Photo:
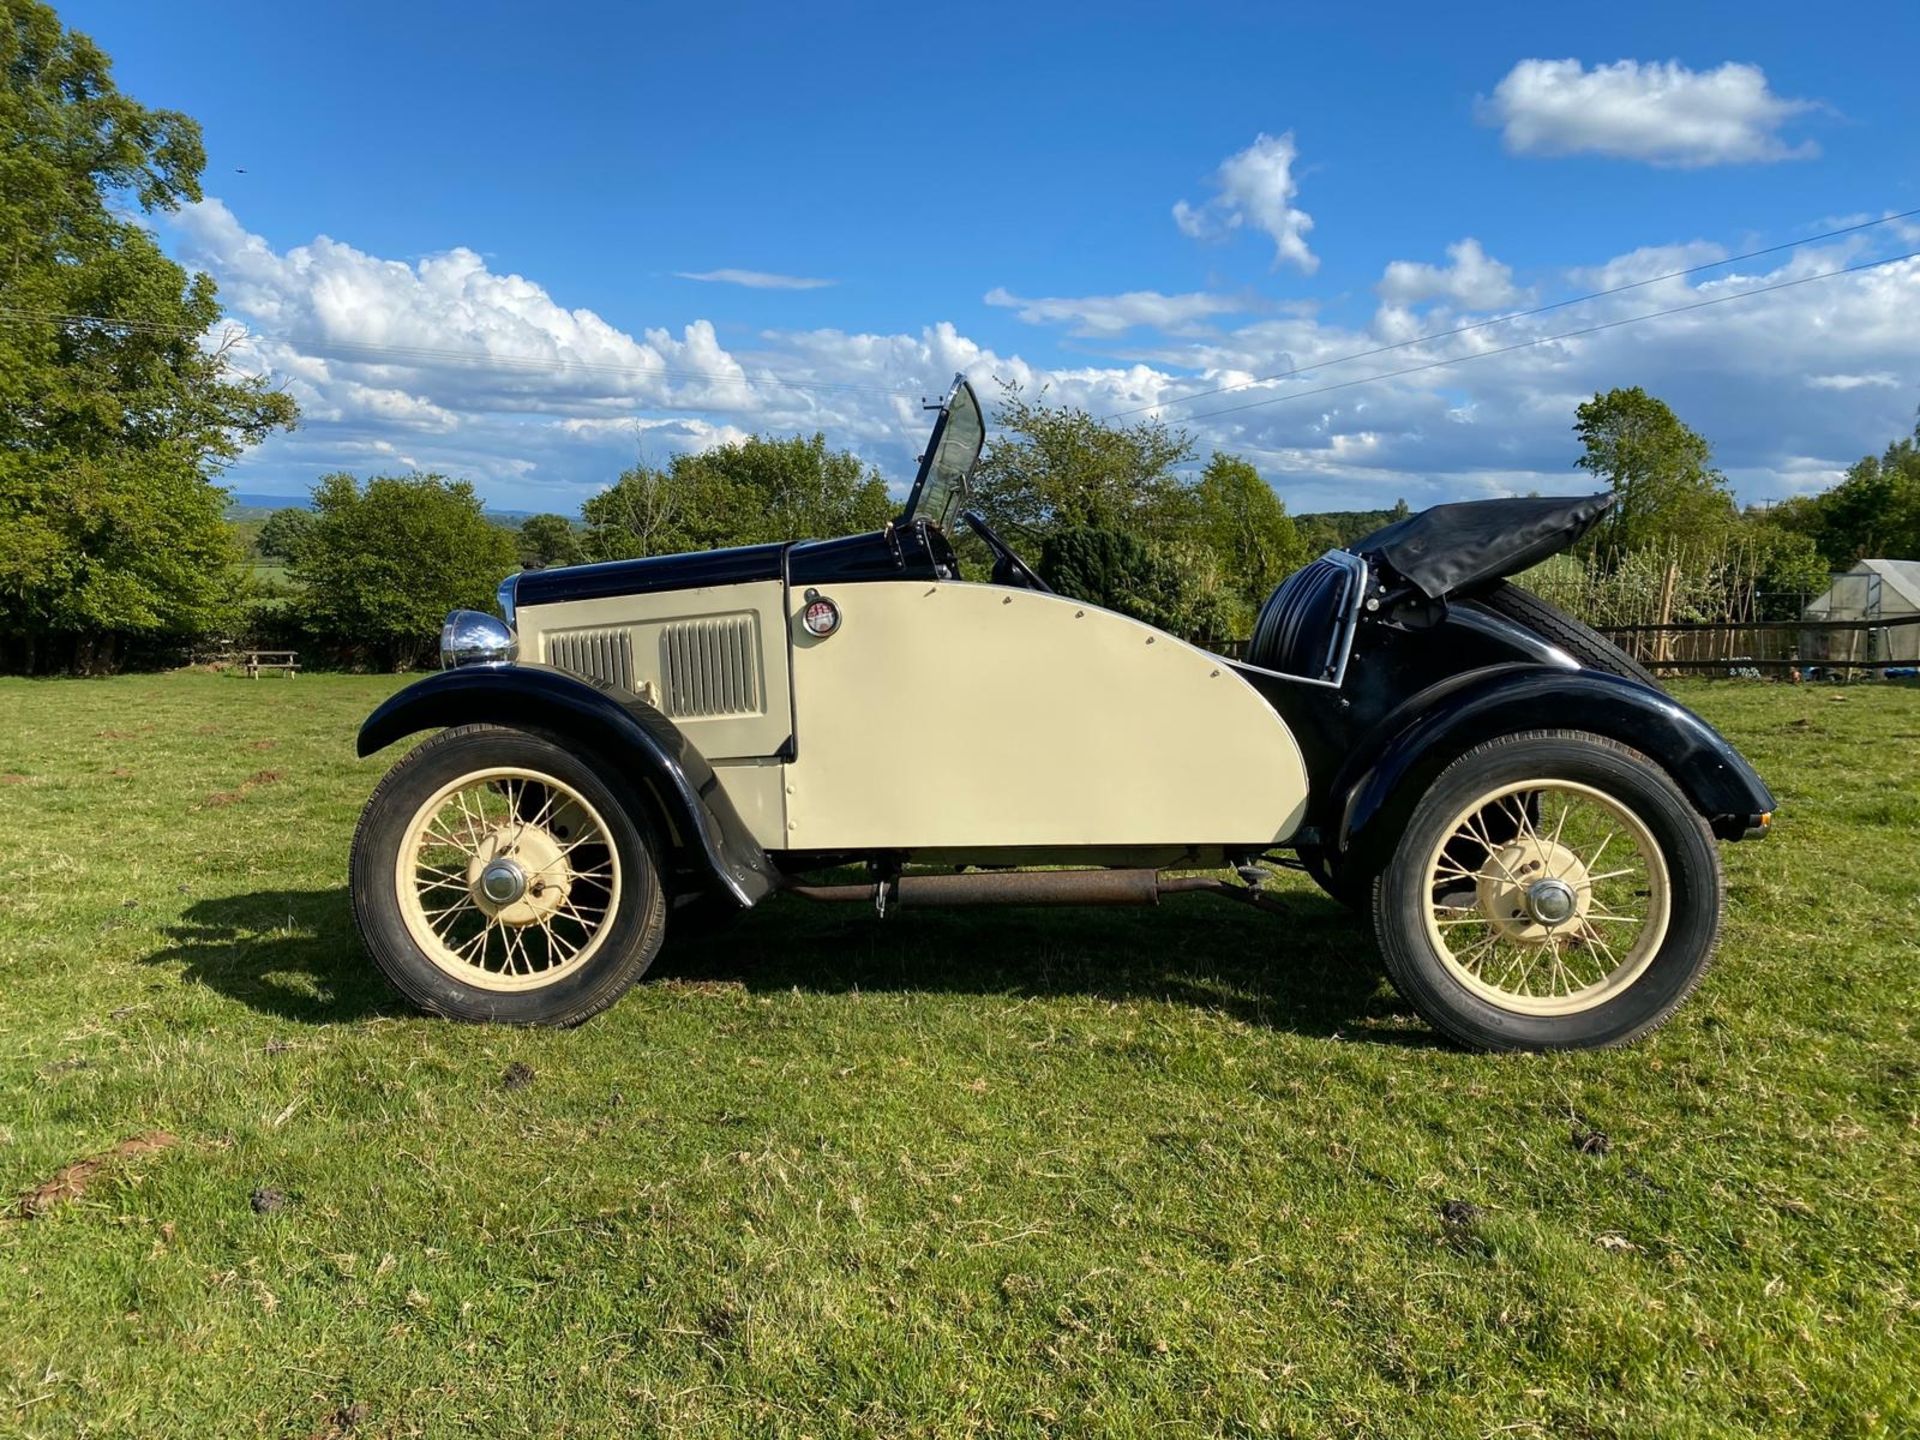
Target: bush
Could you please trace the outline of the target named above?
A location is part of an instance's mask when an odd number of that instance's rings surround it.
[[[1039,566],[1048,583],[1061,593],[1133,617],[1194,642],[1210,644],[1237,632],[1243,617],[1233,593],[1221,581],[1209,555],[1195,546],[1150,543],[1124,531],[1086,526],[1058,528],[1046,537]]]
[[[291,575],[305,590],[298,604],[304,630],[321,644],[344,648],[384,668],[406,668],[431,655],[443,617],[454,608],[489,609],[499,582],[519,566],[515,535],[488,521],[472,485],[433,474],[374,478],[361,487],[351,475],[337,474],[324,478],[314,490],[314,523],[301,544]]]

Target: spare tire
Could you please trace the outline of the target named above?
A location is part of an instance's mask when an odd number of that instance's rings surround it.
[[[1526,627],[1569,654],[1583,666],[1628,678],[1658,690],[1663,687],[1653,673],[1616,645],[1580,621],[1525,588],[1508,581],[1500,581],[1470,597],[1496,613]]]

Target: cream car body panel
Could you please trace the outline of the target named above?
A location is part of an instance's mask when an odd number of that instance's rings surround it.
[[[609,682],[646,699],[673,720],[711,763],[770,757],[782,751],[793,731],[782,582],[773,580],[736,585],[700,587],[522,607],[517,616],[522,657]]]
[[[776,758],[721,761],[713,765],[715,778],[755,843],[770,851],[783,849],[786,845],[786,766]]]
[[[1224,662],[1131,618],[1038,591],[956,582],[902,581],[822,587],[844,616],[836,633],[815,639],[798,622],[805,594],[791,597],[797,758],[786,767],[787,849],[1270,845],[1292,834],[1306,809],[1307,775],[1298,747],[1274,709]]]

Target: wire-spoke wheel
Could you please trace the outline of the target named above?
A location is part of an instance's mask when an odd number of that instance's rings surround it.
[[[541,736],[487,725],[445,730],[401,761],[374,792],[355,839],[354,909],[369,950],[396,987],[420,1008],[455,1018],[553,1024],[573,1024],[609,1004],[649,963],[663,936],[664,898],[648,835],[636,821],[633,797],[616,794],[588,758]]]
[[[1464,987],[1505,1008],[1536,1015],[1569,1015],[1604,1003],[1637,980],[1651,962],[1666,932],[1672,894],[1666,864],[1647,824],[1619,801],[1587,784],[1538,778],[1505,785],[1463,807],[1429,857],[1428,934],[1440,958]]]
[[[1384,960],[1398,987],[1433,1024],[1465,1043],[1490,1048],[1579,1048],[1627,1041],[1662,1022],[1696,984],[1710,959],[1721,904],[1717,856],[1705,826],[1664,773],[1641,755],[1601,737],[1564,732],[1536,732],[1491,741],[1453,762],[1416,806],[1403,839],[1375,891],[1375,914]]]
[[[585,798],[554,777],[520,767],[494,767],[454,780],[428,799],[415,814],[396,856],[396,887],[410,934],[427,958],[463,982],[485,989],[512,991],[548,985],[588,962],[607,936],[621,896],[621,866],[604,819]]]

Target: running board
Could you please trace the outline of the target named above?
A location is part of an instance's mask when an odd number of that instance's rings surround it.
[[[902,905],[949,907],[991,905],[1066,906],[1153,906],[1166,894],[1195,892],[1214,894],[1278,914],[1288,907],[1259,890],[1201,875],[1163,879],[1157,869],[1100,869],[1092,870],[967,872],[950,874],[910,874],[856,884],[830,885],[787,884],[786,892],[819,903],[870,903],[883,914]]]

